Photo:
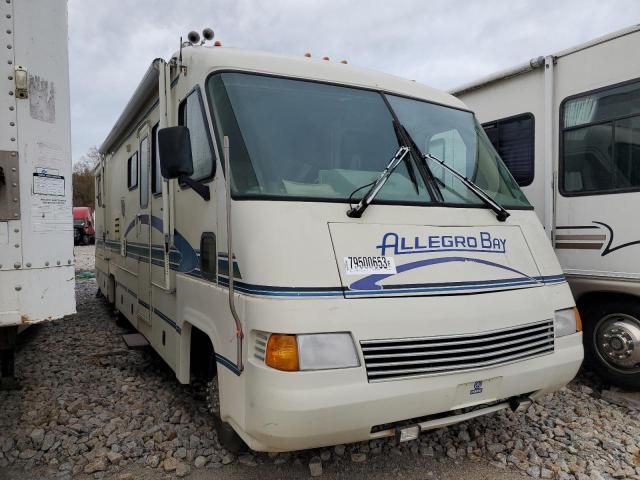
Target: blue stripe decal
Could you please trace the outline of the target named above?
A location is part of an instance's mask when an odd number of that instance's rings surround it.
[[[470,262],[477,263],[495,268],[509,271],[529,280],[532,280],[532,278],[520,271],[504,265],[489,261],[472,257],[438,257],[440,258],[425,259],[397,266],[397,273],[393,274],[375,274],[367,276],[352,283],[349,287],[352,290],[381,290],[385,287],[377,284],[381,281],[385,279],[407,271],[440,264],[451,263],[463,263]]]
[[[167,323],[173,328],[175,329],[178,334],[182,333],[181,332],[181,327],[177,325],[178,324],[159,310],[155,308],[153,310],[156,315]]]
[[[449,261],[470,261],[480,263],[516,273],[522,276],[514,278],[482,280],[466,282],[457,282],[414,284],[380,285],[376,283],[389,275],[372,275],[359,280],[353,284],[351,289],[340,287],[288,287],[252,284],[237,280],[234,283],[234,288],[241,293],[261,296],[287,298],[298,298],[319,297],[332,298],[344,296],[352,298],[360,296],[392,296],[400,294],[432,294],[461,292],[473,290],[482,290],[478,293],[516,288],[564,283],[566,279],[563,274],[530,277],[521,272],[510,267],[479,259],[463,257],[445,257],[445,259],[424,260],[403,265],[398,267],[399,272],[423,267],[429,264],[445,263]],[[182,263],[178,264],[171,262],[171,268],[194,278],[204,280],[199,265],[189,271],[181,271]],[[223,287],[228,287],[228,275],[220,271],[217,276],[218,284]],[[219,259],[228,266],[228,255],[224,252],[217,252]],[[158,260],[152,259],[153,264],[161,267],[165,264]],[[144,261],[149,261],[149,257],[130,255]],[[196,259],[199,252],[190,247]],[[366,287],[370,286],[374,288],[353,289],[354,286]],[[119,246],[119,242],[107,241],[111,243]],[[234,255],[234,268],[237,262]],[[239,270],[234,273],[239,274]]]
[[[233,362],[225,357],[217,353],[215,355],[217,363],[221,364],[222,365],[238,376],[240,376],[241,372]]]

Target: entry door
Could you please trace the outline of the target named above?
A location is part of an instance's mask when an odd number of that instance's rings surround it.
[[[150,180],[151,176],[150,159],[150,134],[149,129],[145,127],[139,134],[140,173],[139,206],[137,216],[138,242],[137,249],[139,250],[138,263],[138,306],[137,310],[139,330],[143,333],[150,333],[151,317],[151,267],[152,263],[151,250],[151,237],[152,223],[150,193]],[[149,328],[149,332],[145,332],[145,327]]]

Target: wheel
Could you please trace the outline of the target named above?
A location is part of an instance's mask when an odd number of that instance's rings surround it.
[[[82,234],[82,244],[85,245],[89,245],[90,243],[90,239],[88,235],[84,234],[83,236]]]
[[[209,409],[213,415],[213,423],[218,435],[219,442],[229,452],[236,454],[247,450],[247,446],[230,424],[221,420],[220,415],[220,406],[218,380],[217,374],[207,382],[207,404]]]
[[[587,362],[603,379],[612,384],[620,387],[635,390],[640,390],[640,303],[627,300],[605,301],[590,305],[583,309],[583,314],[585,318],[584,335],[585,356]]]

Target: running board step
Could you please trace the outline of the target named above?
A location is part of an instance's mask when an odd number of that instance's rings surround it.
[[[149,342],[142,334],[138,333],[132,334],[125,334],[121,336],[126,345],[130,349],[142,349],[149,346]]]

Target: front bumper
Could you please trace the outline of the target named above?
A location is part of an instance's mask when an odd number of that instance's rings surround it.
[[[393,434],[393,430],[380,430],[372,433],[372,427],[446,412],[474,405],[487,404],[527,394],[533,399],[557,389],[569,382],[577,373],[583,358],[582,337],[580,333],[556,339],[555,353],[506,365],[462,373],[441,375],[376,383],[367,383],[365,366],[341,370],[287,373],[268,368],[257,360],[248,360],[245,370],[245,386],[244,425],[240,426],[228,419],[251,448],[260,451],[289,451],[362,441]],[[466,384],[486,380],[492,388],[478,397],[465,398]],[[426,423],[423,429],[435,428],[465,420],[477,415],[450,416],[442,421]]]

